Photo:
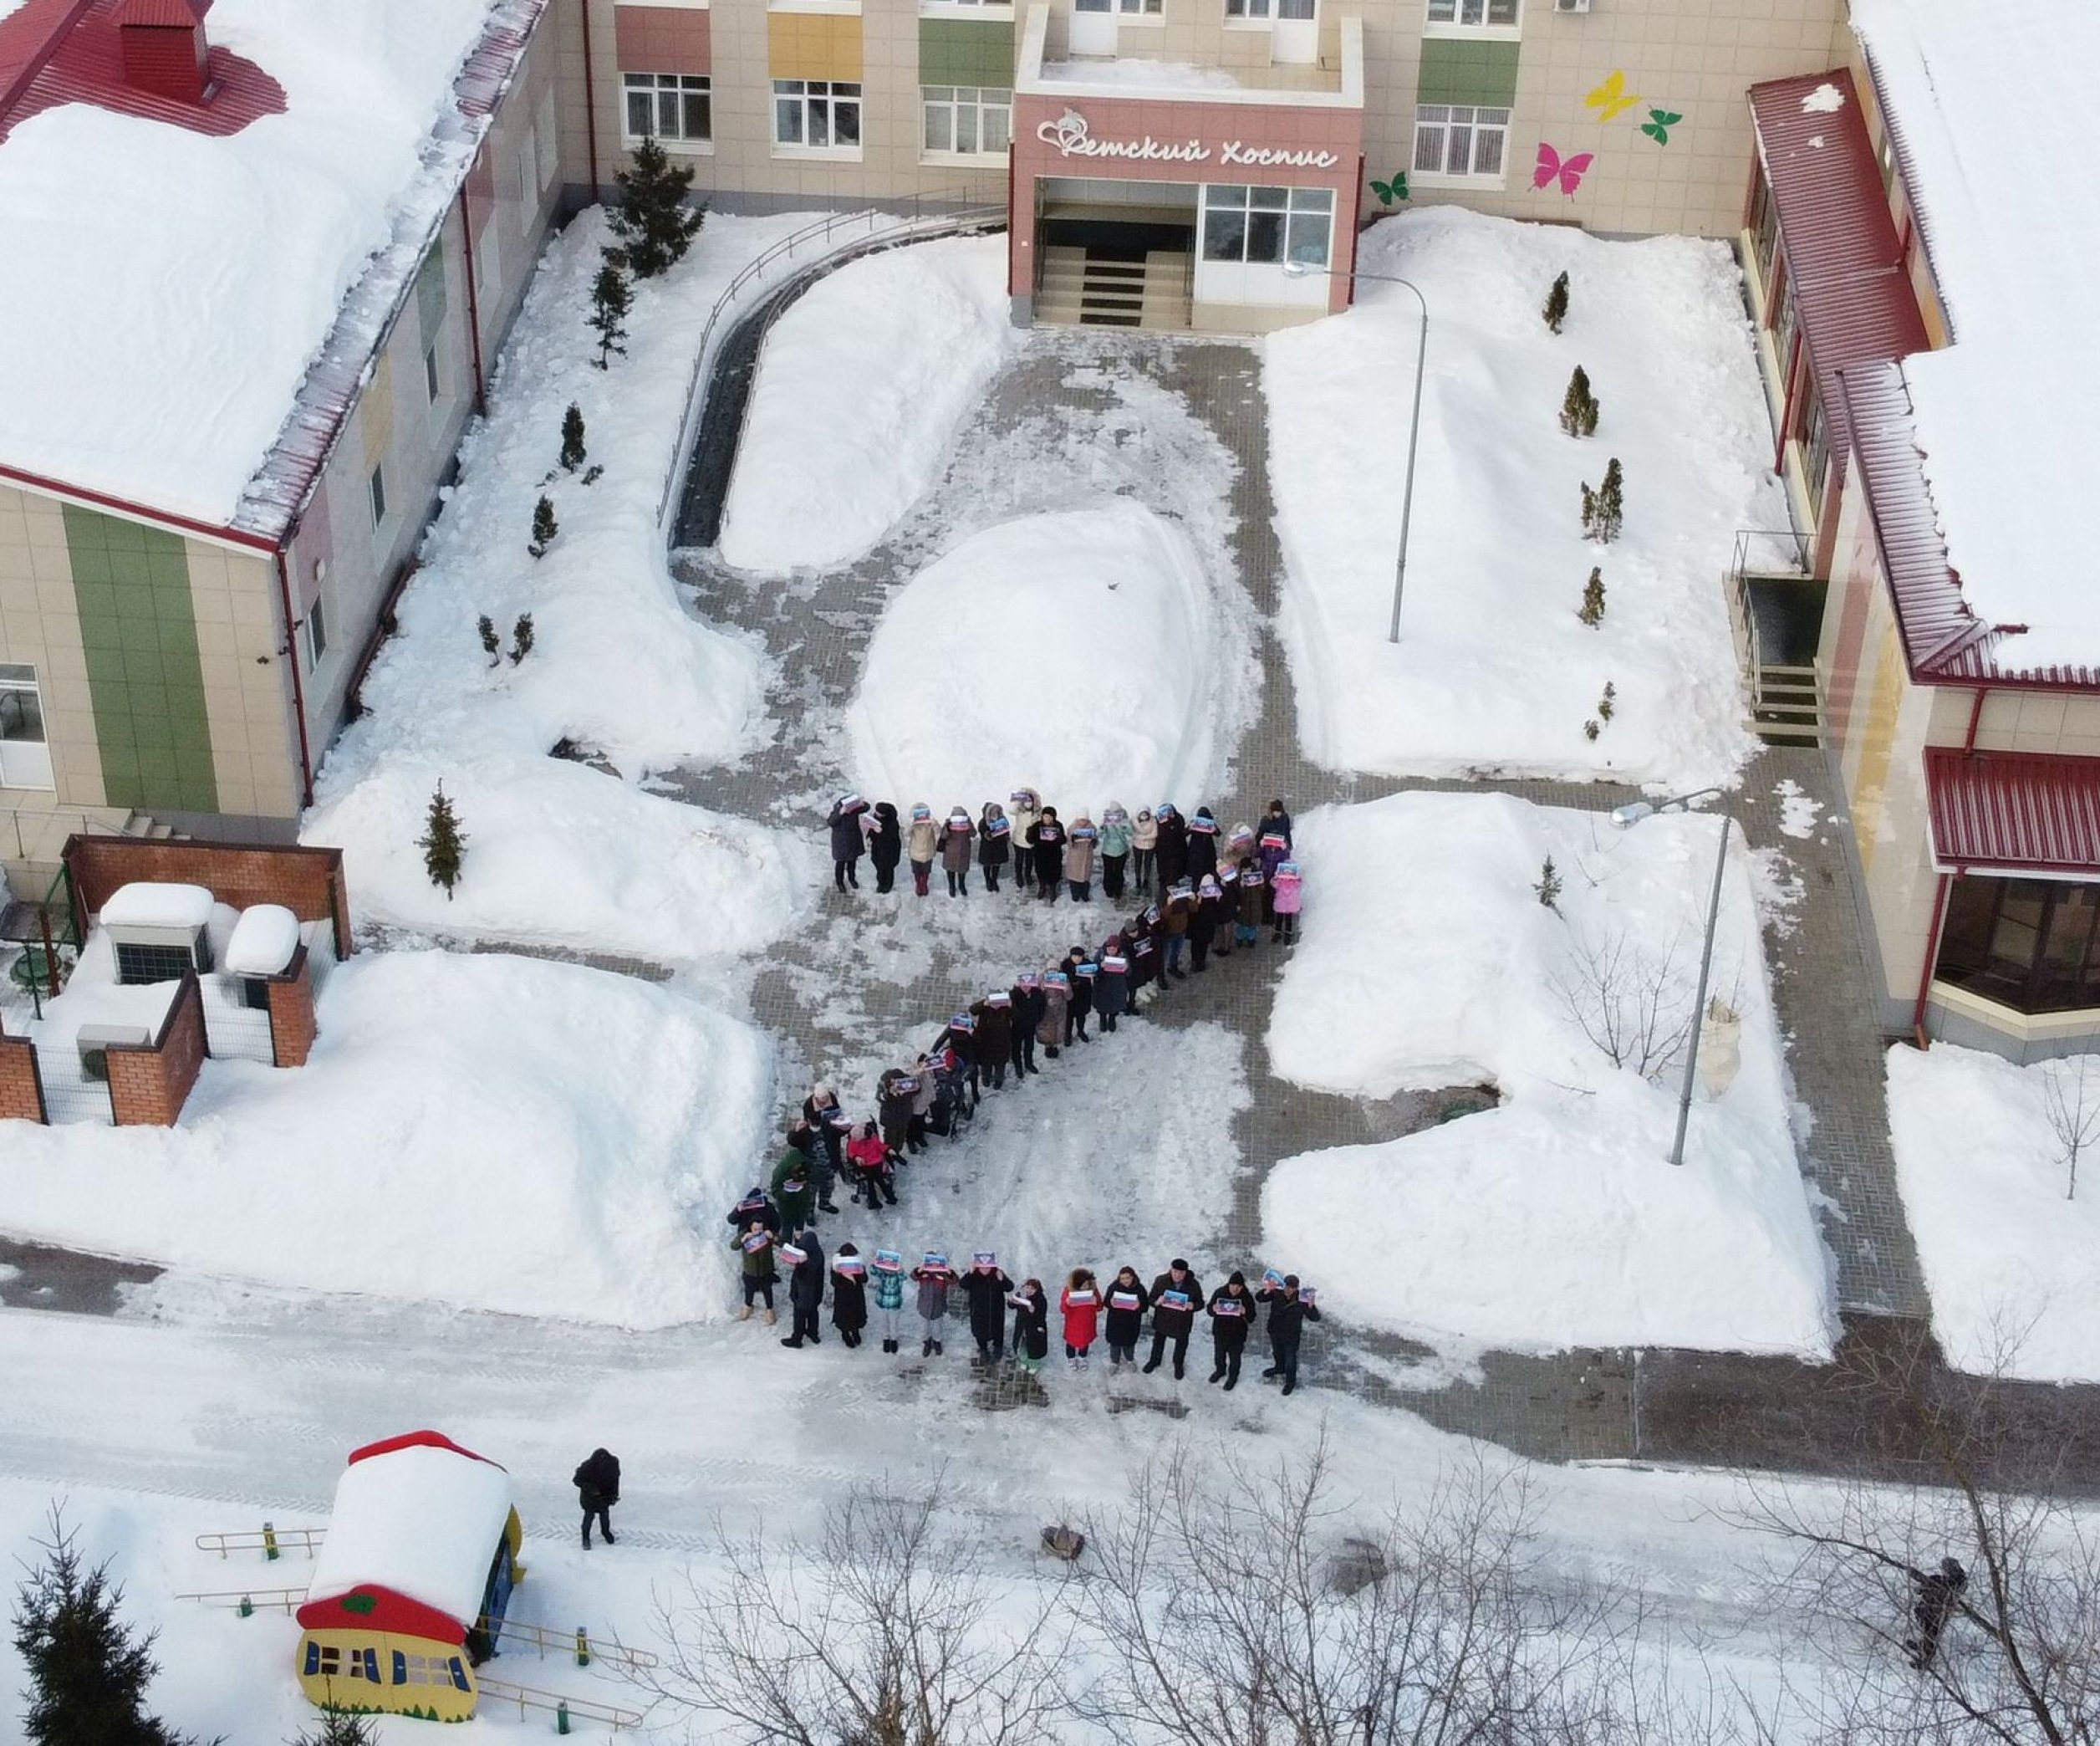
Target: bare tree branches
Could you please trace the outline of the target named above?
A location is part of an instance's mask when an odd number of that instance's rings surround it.
[[[672,1704],[726,1719],[745,1740],[788,1746],[1020,1746],[1047,1738],[1063,1699],[1058,1662],[1068,1623],[1058,1599],[1062,1583],[1047,1580],[1033,1595],[991,1580],[979,1539],[945,1526],[939,1483],[919,1498],[850,1498],[828,1510],[815,1546],[719,1534],[717,1547],[728,1574],[708,1588],[692,1584],[676,1604],[660,1606],[660,1624],[670,1652],[651,1686]]]
[[[2100,1072],[2095,1072],[2093,1055],[2081,1053],[2046,1064],[2042,1067],[2045,1113],[2059,1148],[2059,1160],[2067,1167],[2067,1199],[2074,1198],[2081,1154],[2100,1134]]]
[[[1652,1082],[1661,1078],[1673,1062],[1682,1058],[1694,1021],[1692,992],[1676,974],[1678,942],[1674,939],[1659,952],[1621,934],[1601,945],[1574,944],[1568,965],[1554,986],[1562,1007],[1586,1038],[1618,1067],[1631,1069]]]

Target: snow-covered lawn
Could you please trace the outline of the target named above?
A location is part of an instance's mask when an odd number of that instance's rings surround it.
[[[740,444],[718,544],[722,557],[734,565],[762,572],[838,565],[864,554],[935,480],[956,428],[1022,339],[1007,311],[1005,238],[999,236],[939,241],[881,253],[847,264],[813,287],[777,322],[766,342]]]
[[[1888,1050],[1887,1081],[1892,1138],[1907,1218],[1924,1269],[1935,1334],[1950,1361],[1961,1369],[2050,1381],[2100,1381],[2100,1145],[2083,1156],[2074,1197],[2065,1150],[2049,1120],[2049,1084],[2057,1082],[2067,1109],[2079,1102],[2079,1057],[2021,1066],[1990,1054],[1936,1043],[1927,1054],[1904,1045]],[[2088,1130],[2100,1121],[2100,1062],[2087,1059],[2083,1095]]]
[[[764,1148],[772,1112],[772,1047],[754,1028],[650,984],[572,967],[505,956],[397,952],[361,954],[334,969],[319,994],[319,1039],[305,1069],[282,1071],[245,1061],[209,1061],[176,1129],[10,1125],[0,1156],[0,1197],[11,1234],[249,1280],[639,1327],[722,1317],[734,1293],[734,1258],[712,1239],[715,1224]]]
[[[1784,1075],[1746,855],[1732,836],[1710,992],[1741,1015],[1740,1066],[1722,1091],[1695,1095],[1683,1168],[1669,1165],[1683,1053],[1664,1046],[1649,1075],[1614,1062],[1585,1032],[1644,1032],[1644,1004],[1660,1012],[1664,1034],[1679,1029],[1691,1008],[1718,827],[1713,818],[1660,814],[1621,833],[1603,814],[1537,807],[1507,796],[1410,794],[1301,818],[1297,846],[1307,870],[1302,942],[1284,971],[1268,1040],[1275,1071],[1298,1085],[1364,1097],[1492,1081],[1501,1105],[1387,1143],[1309,1152],[1280,1162],[1264,1187],[1263,1224],[1270,1248],[1299,1256],[1341,1316],[1431,1340],[1450,1335],[1532,1351],[1580,1345],[1663,1345],[1824,1355],[1833,1329],[1826,1254],[1814,1227],[1790,1136]],[[1535,889],[1549,856],[1561,884],[1557,911],[1542,906]],[[1701,1066],[1722,1067],[1728,1050],[1710,1029]]]
[[[1097,508],[1019,518],[961,541],[896,592],[870,644],[862,682],[848,716],[849,779],[869,795],[971,810],[1023,784],[1037,789],[1068,821],[1119,798],[1132,814],[1165,795],[1188,809],[1215,790],[1248,692],[1244,595],[1213,586],[1196,548],[1180,525],[1129,499],[1110,499]]]
[[[1419,326],[1416,301],[1399,287],[1364,280],[1356,309],[1264,342],[1277,522],[1288,572],[1282,620],[1307,753],[1328,768],[1439,775],[1478,770],[1696,787],[1730,781],[1752,751],[1721,588],[1737,529],[1787,525],[1736,270],[1725,244],[1679,237],[1608,242],[1570,228],[1522,224],[1445,207],[1381,222],[1363,237],[1362,269],[1419,283],[1432,315],[1401,642],[1388,642]],[[1579,486],[1598,484],[1614,455],[1625,469],[1624,533],[1606,546],[1581,538]],[[1558,428],[1562,397],[1575,366],[1584,367],[1603,411],[1596,436],[1578,441]],[[1556,273],[1570,275],[1571,309],[1557,338],[1538,314]],[[1592,566],[1602,568],[1607,610],[1595,629],[1576,617]],[[1608,682],[1616,691],[1610,720],[1597,707]]]
[[[659,798],[637,785],[651,768],[736,757],[761,735],[764,656],[757,640],[698,622],[681,607],[656,518],[660,488],[684,416],[690,363],[711,305],[731,275],[798,220],[711,217],[691,256],[664,280],[637,286],[626,357],[600,373],[583,319],[604,234],[602,216],[589,212],[551,244],[497,374],[489,421],[469,434],[459,478],[400,608],[400,633],[384,648],[364,687],[369,713],[345,730],[322,768],[303,840],[341,845],[360,918],[442,935],[583,946],[664,960],[757,949],[791,926],[810,882],[803,845],[752,824]],[[468,837],[464,876],[451,901],[427,880],[417,845],[431,791],[442,781]],[[505,643],[520,613],[533,615],[536,645],[522,664],[490,666],[475,630],[478,615],[492,617]],[[573,401],[584,411],[594,484],[557,467],[563,408]],[[562,532],[546,558],[526,553],[534,503],[543,490],[554,503]],[[547,754],[563,738],[596,748],[619,771],[619,779]]]

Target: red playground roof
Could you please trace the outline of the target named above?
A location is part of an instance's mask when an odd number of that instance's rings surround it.
[[[2100,759],[2062,755],[1963,752],[1956,748],[1929,748],[1924,753],[1932,845],[1940,870],[2023,871],[2044,876],[2100,876]]]
[[[465,1641],[467,1623],[385,1586],[366,1584],[345,1592],[302,1604],[296,1614],[298,1623],[305,1630],[357,1630],[394,1633],[458,1646]]]

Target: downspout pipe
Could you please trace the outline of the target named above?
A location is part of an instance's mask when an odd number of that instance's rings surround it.
[[[285,657],[289,663],[301,772],[301,805],[305,809],[313,804],[313,769],[298,648],[298,629],[289,578],[288,544],[275,549],[274,568],[278,584],[286,632]]]
[[[475,259],[475,245],[468,193],[473,166],[470,166],[466,178],[460,184],[459,207],[462,225],[464,267],[468,308],[471,346],[476,389],[476,409],[478,415],[486,418],[487,409]],[[478,149],[475,162],[478,165],[480,152]]]
[[[1974,692],[1972,707],[1963,748],[1964,753],[1973,754],[1976,748],[1976,740],[1984,706],[1990,689],[1986,687],[1978,687]]]
[[[580,0],[582,26],[589,167],[593,204],[602,204],[602,187],[599,168],[598,130],[596,119],[592,16],[590,0]]]

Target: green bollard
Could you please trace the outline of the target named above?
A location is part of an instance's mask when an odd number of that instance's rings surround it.
[[[585,1627],[579,1626],[575,1632],[575,1661],[578,1667],[588,1667],[592,1660],[591,1650]]]
[[[241,1598],[238,1609],[238,1616],[244,1618],[253,1616],[253,1606],[250,1595],[243,1595]]]
[[[262,1537],[266,1561],[277,1561],[280,1556],[280,1551],[276,1534],[273,1524],[266,1521],[262,1529]]]
[[[569,1712],[565,1701],[558,1703],[556,1717],[558,1735],[568,1735],[571,1732]]]

